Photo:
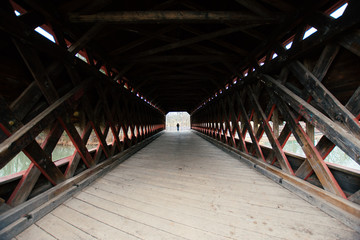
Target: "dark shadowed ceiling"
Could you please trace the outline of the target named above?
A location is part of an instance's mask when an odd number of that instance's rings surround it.
[[[228,84],[232,84],[235,77],[241,77],[245,69],[259,68],[259,60],[263,57],[271,58],[274,49],[270,49],[274,42],[282,43],[288,39],[305,18],[313,15],[322,14],[338,1],[325,0],[309,1],[283,0],[247,0],[197,1],[183,0],[153,1],[77,0],[45,1],[35,0],[13,0],[27,12],[22,17],[30,25],[34,27],[44,24],[50,25],[68,40],[69,51],[87,53],[93,65],[106,71],[115,80],[123,84],[140,96],[150,101],[165,112],[172,111],[193,111],[203,102]]]

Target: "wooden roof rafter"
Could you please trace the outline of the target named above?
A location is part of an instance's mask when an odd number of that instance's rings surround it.
[[[84,49],[89,52],[89,56],[98,60],[102,59],[103,65],[112,72],[113,78],[116,82],[126,76],[134,89],[141,82],[141,74],[133,70],[140,68],[152,72],[148,65],[171,66],[192,62],[199,65],[198,73],[205,73],[206,69],[226,74],[218,81],[219,86],[224,86],[241,73],[238,69],[248,65],[252,68],[257,66],[259,52],[253,51],[254,47],[272,32],[278,37],[274,31],[277,25],[281,25],[285,16],[294,16],[286,19],[290,26],[294,24],[294,19],[302,16],[303,12],[296,10],[303,5],[293,1],[286,2],[279,0],[274,1],[260,0],[255,1],[237,0],[227,0],[221,3],[202,3],[195,1],[165,1],[157,4],[145,3],[137,6],[132,3],[126,5],[109,1],[92,1],[87,9],[85,2],[80,0],[76,3],[65,2],[52,6],[41,6],[37,0],[24,0],[31,11],[41,15],[56,26],[57,32],[62,31],[67,35],[72,36],[73,48]],[[69,14],[98,16],[120,17],[121,14],[126,14],[141,22],[135,23],[111,24],[107,23],[95,34],[96,26],[92,35],[91,24],[70,22]],[[241,28],[238,21],[241,17],[245,20],[257,21],[259,23],[240,30],[225,32],[229,29]],[[330,2],[325,0],[313,4],[305,5],[310,7],[308,11],[317,11]],[[188,21],[197,14],[203,23]],[[169,24],[173,20],[182,22],[180,26]],[[228,20],[223,21],[218,18],[221,14],[226,15]],[[151,21],[161,21],[162,25],[150,23]],[[129,37],[125,29],[133,29]],[[271,29],[266,34],[262,33],[264,29]],[[268,40],[268,53],[272,44]],[[237,16],[231,12],[245,13]],[[133,41],[140,33],[141,39]],[[211,29],[207,27],[210,23],[215,27]],[[215,15],[206,15],[202,13],[215,13]],[[23,0],[13,0],[21,4]],[[239,58],[232,56],[233,54],[241,56]],[[54,7],[56,14],[51,14]],[[234,23],[235,17],[239,18]],[[143,25],[143,21],[149,21]],[[155,18],[146,19],[150,16]],[[190,109],[195,109],[194,105]],[[211,18],[204,21],[207,17]]]

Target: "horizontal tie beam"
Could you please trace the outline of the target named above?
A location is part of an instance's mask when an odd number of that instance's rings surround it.
[[[120,23],[132,24],[141,23],[158,23],[181,22],[191,22],[204,23],[223,22],[252,23],[267,24],[277,22],[280,20],[276,17],[260,17],[236,11],[122,11],[118,12],[105,12],[93,14],[69,13],[69,20],[72,22],[97,22]]]

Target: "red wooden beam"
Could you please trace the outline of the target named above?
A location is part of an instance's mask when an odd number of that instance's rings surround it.
[[[89,168],[94,165],[94,161],[88,151],[84,143],[78,133],[76,129],[72,123],[65,121],[60,117],[58,117],[58,120],[64,129],[67,133],[70,139],[80,155],[86,166]]]

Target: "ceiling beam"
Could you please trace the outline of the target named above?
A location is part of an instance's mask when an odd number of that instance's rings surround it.
[[[161,29],[153,33],[149,33],[149,35],[147,35],[135,41],[131,41],[131,42],[116,49],[111,51],[109,54],[110,55],[116,55],[121,54],[132,49],[145,43],[153,39],[158,37],[158,36],[170,31],[174,29],[176,26],[171,25]]]
[[[206,9],[204,7],[194,4],[194,2],[190,2],[186,0],[182,0],[181,3],[182,5],[191,9],[191,10],[198,11],[205,11]],[[242,32],[256,39],[261,40],[265,38],[265,36],[264,35],[259,33],[254,30],[247,29],[249,30],[242,30]],[[230,23],[226,23],[228,24],[226,25],[231,27]],[[271,1],[278,1],[276,0],[268,0]]]
[[[205,71],[201,71],[201,69],[200,69],[196,71],[192,70],[184,69],[180,67],[176,67],[164,66],[158,68],[158,65],[146,65],[149,66],[149,67],[146,72],[137,75],[141,76],[141,78],[146,78],[155,76],[160,76],[168,74],[174,75],[175,74],[185,74],[195,76],[210,77],[214,77],[214,76],[211,72]],[[156,68],[156,70],[155,70],[151,68]],[[147,71],[150,69],[151,69],[151,71]]]
[[[86,1],[85,7],[82,10],[81,8],[81,12],[87,12],[87,13],[95,11],[96,12],[100,11],[102,9],[111,4],[113,0],[92,0],[90,1]]]
[[[144,29],[134,27],[133,25],[131,28],[123,28],[123,30],[134,32],[134,31],[138,34],[140,34],[148,37],[154,39],[152,38],[166,42],[171,43],[179,41],[179,39],[174,37],[166,36],[164,34],[160,34],[144,30]],[[224,52],[217,50],[213,48],[206,47],[198,44],[193,44],[186,47],[202,54],[206,53],[217,54],[224,54]],[[176,27],[178,27],[177,24]]]
[[[209,94],[207,87],[206,89],[207,86],[201,83],[189,83],[187,84],[174,84],[170,86],[171,85],[159,85],[161,86],[156,85],[151,87],[155,88],[157,92],[158,91],[170,93],[174,93],[181,94],[185,92],[191,94],[197,93],[201,90],[206,91],[207,94]]]
[[[253,23],[262,24],[273,23],[278,19],[275,17],[260,17],[245,13],[236,11],[122,11],[118,12],[104,12],[93,14],[69,13],[69,20],[72,22],[99,22],[116,23],[127,24],[150,23],[193,22],[200,23],[227,22],[235,22],[245,24],[255,24]]]
[[[233,55],[166,55],[162,56],[153,56],[141,58],[142,57],[136,58],[128,58],[124,57],[117,60],[118,63],[156,63],[185,62],[187,63],[192,62],[224,62],[222,61],[231,62],[238,62],[242,59],[241,58]]]
[[[193,102],[195,98],[199,100],[204,99],[205,96],[209,94],[209,92],[205,91],[201,91],[199,88],[200,93],[198,92],[190,93],[182,92],[184,93],[179,92],[175,92],[169,91],[171,92],[160,91],[156,91],[151,95],[154,97],[150,98],[154,101],[160,99],[166,99],[166,101],[162,101],[164,104],[164,102],[167,103],[171,100],[181,103],[180,102],[184,103],[182,102],[186,101]]]
[[[221,39],[210,39],[210,41],[220,46],[230,50],[243,56],[246,56],[248,53],[248,51],[243,49],[228,42],[220,40]],[[189,25],[183,25],[181,28],[187,31],[197,35],[201,35],[204,34],[204,33],[193,28],[188,26]]]
[[[160,89],[176,87],[180,89],[185,88],[190,90],[194,88],[202,88],[206,87],[208,88],[213,86],[217,87],[217,85],[213,84],[214,79],[197,79],[189,78],[191,79],[186,79],[186,81],[181,81],[185,79],[170,79],[168,80],[165,78],[161,79],[147,79],[139,84],[138,85],[137,90],[141,91],[145,94],[147,90],[149,92],[154,86],[156,89]],[[175,82],[173,81],[175,80],[179,80],[179,81]]]
[[[148,86],[152,86],[156,81],[158,83],[162,79],[169,80],[169,78],[165,78],[164,75],[173,73],[172,74],[172,78],[176,78],[177,77],[173,75],[175,73],[174,72],[170,72],[162,73],[164,72],[159,72],[159,73],[147,75],[145,74],[138,77],[142,81],[136,81],[134,77],[132,78],[133,80],[136,84],[135,88],[136,90],[140,90],[140,88],[148,90]],[[206,73],[205,74],[193,71],[178,71],[183,77],[185,73],[191,79],[186,79],[187,81],[192,80],[193,82],[196,78],[196,81],[202,80],[209,80],[208,85],[212,85],[216,88],[218,88],[223,87],[218,83],[216,81],[217,77],[213,75]],[[160,78],[155,78],[158,77]]]
[[[164,74],[162,75],[156,75],[144,77],[145,78],[152,80],[179,80],[183,79],[187,81],[198,80],[204,80],[211,78],[215,78],[212,76],[203,75],[197,74],[198,75],[188,74]]]
[[[261,0],[264,2],[284,12],[286,12],[288,13],[296,10],[296,8],[292,5],[288,2],[290,1],[282,0]]]
[[[186,39],[182,40],[159,47],[147,50],[142,52],[138,54],[136,54],[136,57],[142,57],[151,55],[162,52],[186,46],[199,42],[216,38],[222,36],[228,35],[246,29],[252,28],[260,25],[262,24],[246,24],[248,25],[243,25],[235,27],[232,27],[213,32]]]
[[[172,6],[178,2],[178,0],[169,0],[167,1],[166,1],[162,3],[156,5],[149,10],[163,10],[167,8]]]
[[[201,72],[201,71],[182,70],[170,70],[173,68],[165,69],[161,71],[155,71],[142,74],[141,73],[141,78],[147,78],[162,77],[168,75],[179,75],[184,76],[184,75],[201,78],[213,78],[215,77],[213,74]]]
[[[77,41],[71,45],[68,49],[68,51],[74,54],[75,54],[85,47],[85,45],[95,37],[103,27],[104,25],[101,23],[97,23],[92,27]]]
[[[238,3],[248,9],[260,16],[265,17],[273,16],[274,14],[266,8],[261,4],[259,3],[255,0],[234,0]]]
[[[204,75],[219,77],[221,77],[224,72],[219,73],[218,71],[207,67],[203,67],[208,63],[200,62],[199,63],[183,64],[179,64],[175,67],[173,67],[163,64],[146,64],[146,68],[143,67],[142,69],[137,68],[135,72],[135,70],[130,74],[127,76],[133,79],[139,78],[146,79],[149,75],[154,74],[158,74],[165,70],[169,73],[176,73],[174,72],[183,73],[194,74],[196,73]]]

